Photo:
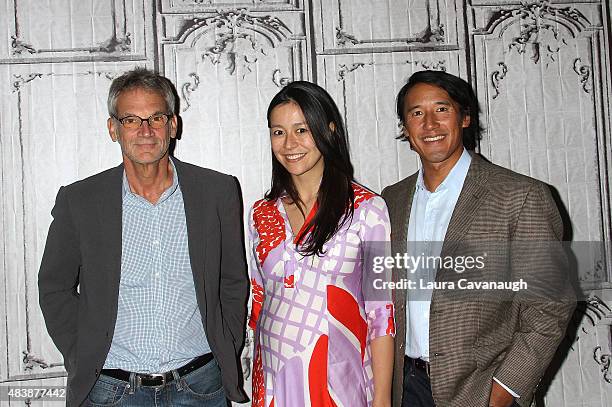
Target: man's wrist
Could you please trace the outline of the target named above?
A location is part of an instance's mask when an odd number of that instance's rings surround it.
[[[514,403],[514,398],[511,393],[506,390],[497,380],[493,380],[491,390],[489,401],[489,407],[509,407]]]
[[[493,377],[493,380],[496,382],[505,390],[515,398],[520,398],[520,395],[507,386],[498,379],[495,377]]]

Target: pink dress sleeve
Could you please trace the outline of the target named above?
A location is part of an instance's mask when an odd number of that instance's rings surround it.
[[[375,258],[381,259],[391,255],[390,242],[390,222],[387,208],[383,199],[379,196],[374,196],[362,203],[363,207],[360,219],[362,223],[361,236],[364,247],[364,254],[362,284],[368,328],[368,340],[370,341],[378,337],[388,335],[395,336],[394,309],[391,290],[381,283],[391,281],[391,270],[384,269],[378,272],[373,271],[373,263]]]

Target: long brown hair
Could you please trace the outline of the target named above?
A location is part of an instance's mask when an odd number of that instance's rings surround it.
[[[354,210],[354,196],[352,185],[354,171],[350,160],[348,139],[339,110],[332,98],[323,88],[313,83],[305,81],[297,81],[289,84],[280,91],[271,101],[267,111],[268,127],[270,127],[270,118],[272,110],[277,106],[291,101],[297,104],[301,109],[312,134],[314,141],[324,160],[324,172],[317,196],[318,209],[315,215],[302,229],[296,241],[301,242],[298,251],[304,255],[324,255],[323,246],[352,217]],[[278,199],[286,193],[294,204],[295,203],[304,216],[303,204],[288,172],[272,153],[272,183],[270,191],[265,195],[266,199]]]

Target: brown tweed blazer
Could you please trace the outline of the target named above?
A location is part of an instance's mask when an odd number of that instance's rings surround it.
[[[432,393],[437,407],[487,407],[493,376],[522,396],[517,402],[524,407],[529,406],[537,385],[564,335],[567,323],[575,305],[575,297],[567,278],[567,260],[563,252],[546,251],[535,256],[509,254],[505,267],[509,267],[515,277],[525,270],[545,270],[547,282],[559,289],[558,300],[524,301],[516,294],[508,301],[491,300],[478,295],[468,299],[449,298],[440,291],[434,291],[430,308],[430,353]],[[487,162],[473,153],[473,159],[448,227],[441,256],[459,256],[464,247],[463,242],[476,241],[558,241],[562,239],[563,225],[557,208],[547,186],[543,183]],[[384,189],[382,194],[388,206],[392,228],[391,238],[394,253],[406,253],[409,216],[418,174],[413,175]],[[397,333],[395,343],[395,361],[393,381],[393,407],[401,407],[406,330],[406,291],[396,289],[394,293]],[[439,269],[435,281],[443,281],[454,278]],[[405,276],[405,269],[394,269],[393,280],[398,281]]]

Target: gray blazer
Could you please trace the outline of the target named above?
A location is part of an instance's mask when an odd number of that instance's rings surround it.
[[[77,406],[83,403],[98,377],[109,351],[116,321],[121,265],[122,241],[122,187],[123,165],[108,170],[60,189],[52,213],[54,219],[50,227],[39,274],[40,304],[50,336],[62,354],[68,375],[67,406]],[[184,202],[189,244],[189,251],[197,298],[207,338],[214,356],[220,367],[223,385],[228,399],[243,402],[248,399],[242,387],[243,378],[239,360],[244,341],[248,284],[242,225],[242,209],[238,183],[235,178],[174,159]]]
[[[537,251],[538,257],[511,252],[499,268],[509,266],[515,278],[523,271],[533,270],[535,265],[546,274],[546,281],[558,289],[558,299],[526,302],[520,300],[518,295],[506,302],[480,296],[460,299],[444,297],[443,291],[434,291],[430,308],[430,374],[433,396],[437,407],[487,407],[493,376],[521,395],[519,406],[529,406],[537,385],[564,335],[566,327],[575,305],[575,296],[568,283],[566,255],[558,251]],[[447,230],[441,256],[455,256],[469,254],[461,252],[466,246],[464,242],[505,242],[510,241],[549,242],[562,240],[563,224],[548,187],[543,183],[487,162],[474,154],[470,167]],[[392,229],[392,246],[395,253],[406,253],[409,216],[417,178],[416,174],[384,189],[382,195],[388,205]],[[394,294],[397,333],[395,343],[395,360],[393,382],[393,407],[401,407],[406,329],[406,291],[396,290]],[[439,269],[435,281],[449,281],[456,277]],[[406,275],[404,270],[395,269],[392,276],[396,282]]]

